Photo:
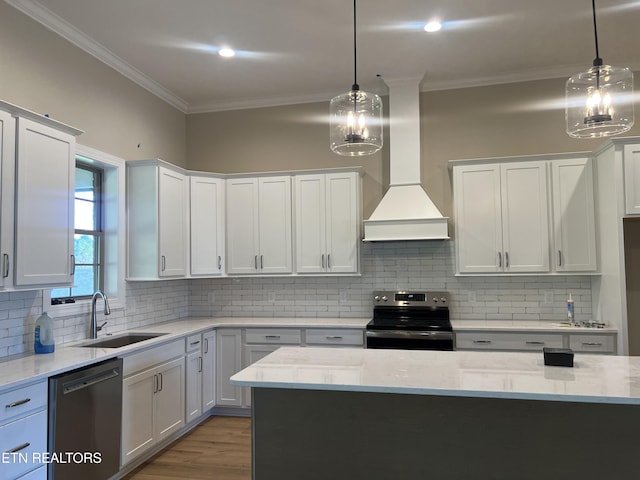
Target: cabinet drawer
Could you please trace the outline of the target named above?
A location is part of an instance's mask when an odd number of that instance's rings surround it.
[[[292,344],[301,345],[301,333],[299,329],[286,329],[247,329],[245,332],[245,339],[246,343],[263,344]]]
[[[563,339],[561,334],[532,334],[493,332],[481,333],[473,333],[463,332],[461,333],[456,333],[456,348],[460,350],[468,349],[475,350],[502,350],[525,351],[541,351],[543,347],[552,347],[561,348],[563,345]]]
[[[0,423],[41,408],[46,408],[48,392],[48,385],[47,381],[42,381],[37,383],[6,392],[0,393]]]
[[[306,329],[306,345],[339,345],[360,346],[364,346],[364,334],[363,330],[353,329]]]
[[[590,353],[588,352],[599,353],[615,353],[614,335],[606,335],[588,334],[584,335],[572,334],[569,339],[569,347],[575,352]]]
[[[185,339],[179,339],[174,341],[133,354],[123,358],[123,378],[131,374],[157,365],[163,363],[179,356],[184,355],[185,349]]]
[[[33,469],[39,462],[34,463],[34,456],[37,461],[38,456],[47,451],[47,411],[43,411],[24,417],[0,427],[0,452],[3,452],[3,459],[0,463],[0,478],[5,479],[15,478]]]
[[[202,341],[201,335],[200,333],[194,334],[186,337],[185,342],[185,352],[191,352],[196,351],[201,349]]]

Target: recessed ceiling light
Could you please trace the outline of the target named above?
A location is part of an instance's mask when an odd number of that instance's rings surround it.
[[[431,21],[427,23],[426,23],[424,27],[425,31],[430,33],[439,31],[442,27],[441,23],[437,21]]]
[[[225,47],[226,48],[221,48],[218,53],[219,53],[220,56],[227,57],[231,57],[235,56],[235,52],[233,49]]]

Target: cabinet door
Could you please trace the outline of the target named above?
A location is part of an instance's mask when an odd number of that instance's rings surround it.
[[[358,271],[359,233],[359,189],[357,173],[346,173],[342,174],[326,174],[326,201],[327,271],[334,273],[353,273]]]
[[[186,275],[187,242],[188,222],[187,179],[184,175],[159,166],[159,191],[158,195],[159,209],[159,273],[160,277],[182,276]]]
[[[595,227],[592,164],[589,158],[564,159],[551,161],[554,229],[554,263],[556,271],[595,271],[597,267],[596,256]]]
[[[186,400],[186,421],[187,423],[200,417],[202,413],[202,355],[200,351],[194,351],[186,356]]]
[[[14,207],[15,163],[15,119],[6,112],[0,111],[0,247],[1,263],[0,286],[10,286],[12,282],[13,257]]]
[[[190,272],[192,276],[200,275],[213,276],[223,275],[224,243],[224,233],[223,229],[224,221],[223,210],[224,202],[224,180],[210,177],[191,177],[190,179],[190,213],[191,217],[190,226],[191,235],[190,240],[191,244],[190,253],[191,258],[190,267]]]
[[[625,195],[625,208],[626,214],[631,215],[640,214],[640,144],[636,145],[624,145],[624,173]]]
[[[245,345],[243,368],[246,368],[279,348],[279,345]],[[247,407],[251,407],[251,387],[243,387],[243,394],[244,400],[243,405]]]
[[[203,333],[203,350],[202,354],[203,358],[202,365],[202,411],[205,412],[215,406],[216,400],[216,330]]]
[[[15,265],[15,285],[71,285],[73,281],[74,186],[75,168],[75,138],[51,128],[25,119],[20,118],[17,123],[18,135],[16,172],[15,239],[16,254]]]
[[[185,361],[184,356],[157,367],[158,383],[158,390],[155,396],[155,434],[156,442],[161,441],[166,437],[176,431],[185,425]]]
[[[230,377],[242,369],[242,351],[241,330],[221,329],[217,331],[216,365],[217,371],[217,404],[229,406],[242,406],[242,391],[241,387],[233,385],[229,382]]]
[[[457,253],[458,269],[462,273],[493,273],[502,271],[502,238],[500,184],[500,172],[499,165],[491,164],[487,165],[472,165],[455,167],[453,171],[454,175],[454,189],[455,198]]]
[[[227,180],[226,189],[227,193],[226,212],[227,226],[226,230],[227,236],[227,274],[253,274],[258,273],[258,254],[259,250],[258,235],[259,228],[258,211],[258,180],[254,178],[240,178]]]
[[[523,162],[501,165],[501,193],[502,215],[503,249],[503,264],[505,272],[549,272],[549,246],[546,162]]]
[[[121,464],[124,465],[150,448],[154,443],[154,397],[157,386],[157,377],[153,368],[123,379],[122,431]]]
[[[294,177],[295,187],[296,269],[297,273],[323,273],[326,268],[326,242],[325,175],[320,174],[316,175],[301,175]]]
[[[291,180],[289,176],[269,177],[259,178],[259,257],[258,261],[260,273],[267,274],[283,274],[292,272],[292,249],[291,238],[292,234],[291,191]]]

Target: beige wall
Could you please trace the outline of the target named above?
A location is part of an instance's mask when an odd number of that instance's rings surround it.
[[[447,161],[454,159],[525,155],[592,150],[604,141],[571,139],[565,132],[564,107],[564,79],[549,80],[421,93],[422,182],[431,197],[445,216],[452,216],[452,193]],[[363,165],[366,172],[364,187],[365,219],[371,213],[388,182],[388,143],[394,139],[385,138],[386,147],[382,154],[361,158],[340,157],[330,152],[328,144],[328,102],[302,105],[191,115],[187,117],[187,164],[190,169],[224,172],[242,172],[299,168],[317,168],[344,165]],[[640,120],[629,134],[640,135]]]
[[[186,166],[186,124],[185,115],[96,59],[32,20],[4,2],[0,1],[0,99],[42,114],[48,113],[53,118],[85,131],[78,139],[80,143],[126,159],[159,158],[182,166]]]

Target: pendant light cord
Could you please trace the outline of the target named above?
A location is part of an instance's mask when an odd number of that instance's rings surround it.
[[[353,5],[353,33],[354,55],[354,82],[351,90],[359,90],[359,86],[357,82],[357,48],[356,25],[356,0],[354,0]]]
[[[596,13],[595,4],[595,0],[592,0],[593,22],[594,31],[595,45],[596,58],[594,60],[593,65],[596,66],[601,66],[602,64],[602,60],[599,55],[598,37],[597,32]]]

